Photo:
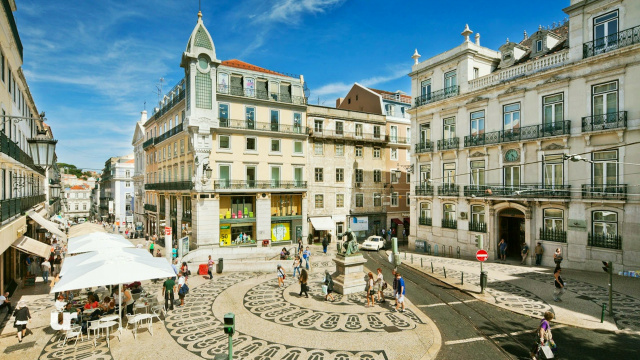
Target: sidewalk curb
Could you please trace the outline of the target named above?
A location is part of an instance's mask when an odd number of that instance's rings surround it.
[[[460,287],[459,285],[445,279],[429,274],[426,270],[408,262],[401,262],[401,265],[404,265],[427,276],[450,286],[480,301],[482,301],[490,305],[522,315],[533,318],[530,314],[518,311],[512,308],[506,307],[499,304],[488,301],[485,297],[478,293]],[[554,319],[553,322],[559,324],[585,329],[605,331],[613,333],[635,334],[640,335],[640,331],[621,330],[619,329],[614,330],[610,329],[604,329],[600,327],[590,327],[579,325],[574,322]],[[413,252],[405,251],[407,253],[422,255],[422,254]],[[617,325],[609,320],[610,322],[617,327]],[[610,317],[608,315],[605,320]]]

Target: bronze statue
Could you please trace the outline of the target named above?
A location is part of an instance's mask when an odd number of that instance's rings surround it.
[[[340,247],[339,242],[337,242],[338,250],[338,254],[342,255],[347,256],[357,253],[359,249],[356,237],[349,227],[346,232],[342,234],[338,234],[338,238],[345,237],[347,238],[342,244],[342,250]]]

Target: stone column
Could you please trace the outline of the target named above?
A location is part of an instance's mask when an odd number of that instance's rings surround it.
[[[308,197],[307,193],[303,193],[302,196],[301,206],[302,216],[302,236],[303,242],[308,236],[309,231],[308,218],[307,214],[308,212]],[[298,238],[293,238],[294,243],[297,243]],[[333,238],[335,239],[337,234],[333,234]]]
[[[265,196],[263,198],[263,193],[258,193],[256,200],[256,242],[259,243],[267,239],[271,240],[271,194],[264,192]],[[305,209],[303,207],[303,217],[305,213]]]
[[[164,228],[158,230],[165,239],[165,255],[168,261],[172,264],[172,246],[173,242],[172,240],[172,236],[166,236]],[[171,217],[170,198],[169,194],[165,194],[164,201],[165,199],[165,227],[171,226]]]
[[[207,198],[201,198],[202,194],[200,194],[197,199],[192,199],[192,234],[195,234],[196,245],[199,247],[207,246],[205,247],[219,246],[219,233],[220,229],[219,214],[219,199],[217,195],[211,194],[203,194]]]
[[[183,197],[182,199],[183,194],[179,193],[176,194],[177,206],[177,212],[176,219],[177,217],[176,227],[178,232],[177,237],[179,239],[183,237],[184,235],[182,232],[182,227]],[[181,244],[179,244],[179,249],[181,249]]]

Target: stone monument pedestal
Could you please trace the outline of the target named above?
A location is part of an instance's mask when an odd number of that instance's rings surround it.
[[[346,295],[364,291],[366,284],[364,281],[364,263],[366,262],[362,254],[358,253],[357,254],[348,256],[338,255],[332,260],[335,262],[337,270],[332,276],[334,284],[334,291],[343,295]]]

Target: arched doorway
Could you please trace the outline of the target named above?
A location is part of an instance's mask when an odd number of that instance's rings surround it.
[[[498,243],[503,238],[508,245],[507,252],[507,258],[517,259],[521,259],[520,250],[521,252],[521,245],[526,241],[525,222],[525,214],[521,211],[515,208],[507,208],[502,210],[498,214],[498,232],[497,230],[498,238]]]

